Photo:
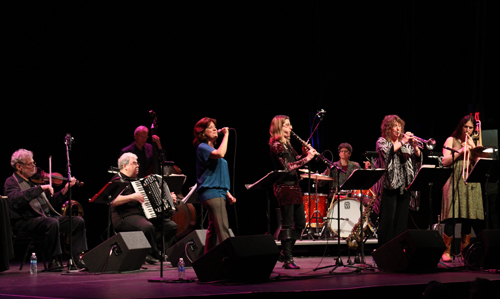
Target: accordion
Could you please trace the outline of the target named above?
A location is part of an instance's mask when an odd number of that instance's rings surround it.
[[[163,180],[163,193],[160,187],[163,178],[160,175],[154,174],[141,179],[131,182],[132,185],[135,192],[141,193],[144,197],[144,203],[142,203],[142,208],[145,215],[147,219],[151,219],[156,218],[160,216],[162,211],[162,205],[165,212],[171,212],[176,209],[169,189],[167,184]]]

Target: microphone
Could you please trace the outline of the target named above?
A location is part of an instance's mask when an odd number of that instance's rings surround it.
[[[219,135],[223,134],[222,130],[223,132],[223,129],[219,129],[217,130],[218,134]],[[228,128],[228,130],[235,130],[232,128]]]
[[[117,167],[115,167],[111,166],[108,171],[108,173],[112,173],[114,174],[119,172],[121,170]]]
[[[327,112],[323,109],[319,109],[321,110],[318,110],[316,116],[320,117],[318,118],[323,118],[326,113]]]
[[[443,146],[443,148],[453,152],[455,153],[459,153],[460,152],[452,148],[445,146]]]

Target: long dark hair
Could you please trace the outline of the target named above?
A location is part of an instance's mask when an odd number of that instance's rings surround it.
[[[207,117],[204,117],[197,122],[194,127],[193,133],[194,137],[193,144],[197,148],[199,144],[207,142],[207,138],[205,134],[205,130],[213,121],[214,125],[218,125],[216,119],[211,118]]]
[[[474,127],[476,126],[476,122],[474,117],[471,115],[467,115],[462,118],[453,132],[451,136],[457,139],[462,139],[463,128],[465,124],[469,121],[471,121]]]

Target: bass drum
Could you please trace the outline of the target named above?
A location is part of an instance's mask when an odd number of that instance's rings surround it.
[[[343,238],[347,238],[351,233],[356,223],[358,223],[361,216],[360,211],[360,204],[358,200],[351,198],[346,198],[339,201],[334,202],[328,212],[329,226],[332,232],[337,236]],[[340,207],[340,229],[339,231],[338,212]],[[364,212],[364,206],[363,209]]]

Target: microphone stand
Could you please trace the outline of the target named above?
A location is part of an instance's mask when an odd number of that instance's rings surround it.
[[[335,189],[337,190],[337,193],[334,195],[333,202],[335,202],[335,197],[337,197],[338,208],[337,213],[337,222],[338,226],[337,243],[338,247],[337,248],[338,256],[335,260],[335,264],[322,267],[319,267],[312,270],[314,271],[331,267],[333,267],[333,269],[329,272],[330,274],[334,272],[334,270],[341,266],[343,266],[343,263],[340,254],[340,238],[341,240],[340,231],[341,230],[340,223],[340,219],[341,221],[340,214],[340,172],[347,173],[341,168],[333,163],[328,167],[332,168],[336,167],[337,175],[337,185]],[[327,221],[334,219],[327,218]]]
[[[70,256],[68,262],[68,272],[72,272],[71,266],[76,266],[74,262],[73,255],[73,242],[72,219],[73,215],[72,210],[73,203],[72,202],[71,173],[71,166],[69,154],[69,151],[71,151],[71,145],[74,141],[74,139],[68,132],[65,137],[66,152],[67,158],[67,171],[69,187],[68,189],[69,195],[69,201],[68,199],[69,207],[69,214],[68,218],[69,224],[69,252]]]

